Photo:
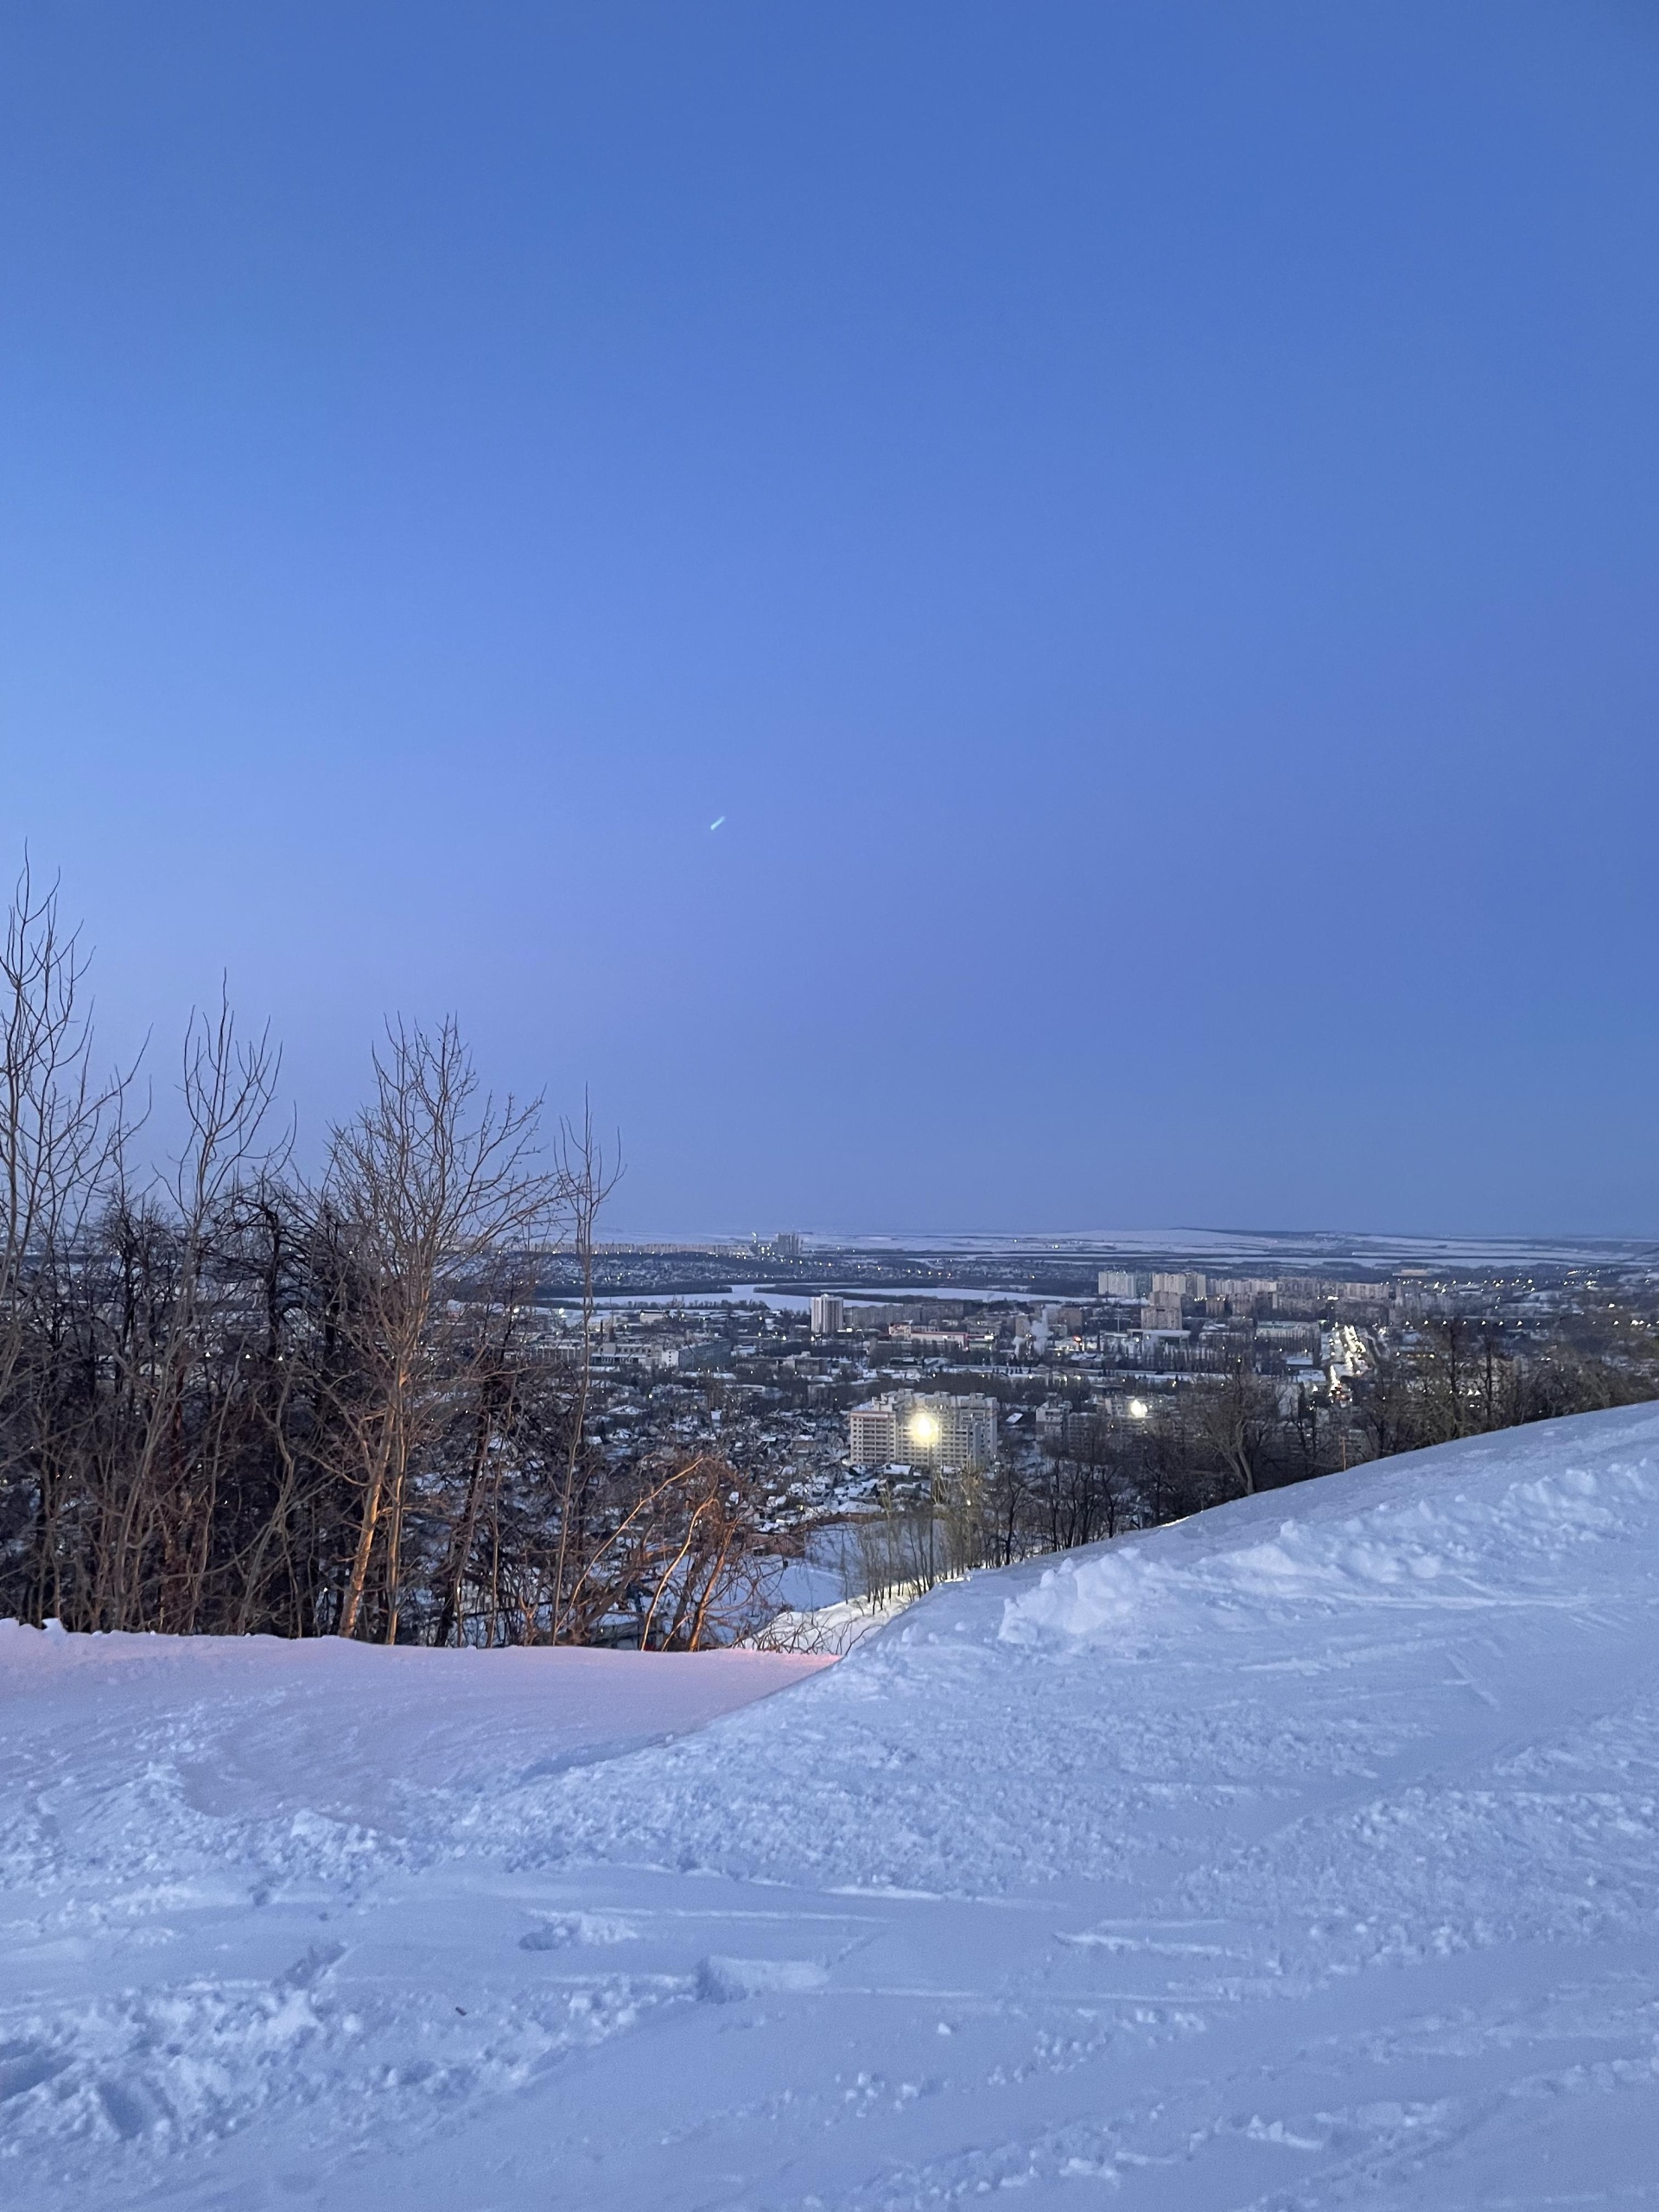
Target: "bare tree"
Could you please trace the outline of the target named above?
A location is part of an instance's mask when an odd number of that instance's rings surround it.
[[[524,1104],[480,1095],[477,1075],[452,1019],[433,1033],[404,1022],[388,1026],[385,1051],[374,1054],[375,1096],[356,1118],[334,1131],[325,1191],[349,1246],[352,1268],[340,1325],[353,1353],[350,1390],[340,1404],[350,1470],[361,1499],[357,1538],[340,1609],[338,1633],[358,1634],[376,1554],[380,1563],[381,1634],[395,1643],[404,1605],[403,1551],[411,1467],[439,1419],[442,1389],[433,1351],[447,1299],[471,1274],[506,1250],[546,1237],[564,1188],[560,1173],[537,1166],[539,1099]]]
[[[55,1479],[61,1457],[41,1431],[42,1417],[63,1395],[53,1319],[67,1272],[73,1267],[122,1139],[127,1076],[100,1084],[92,1076],[90,1020],[83,1007],[86,959],[75,932],[60,923],[57,882],[41,888],[27,856],[15,886],[0,952],[0,1537],[21,1534],[27,1556],[25,1609],[37,1618],[57,1608],[56,1541],[62,1497]]]
[[[188,1135],[167,1189],[166,1220],[127,1192],[124,1150],[116,1156],[118,1183],[111,1204],[149,1244],[152,1262],[165,1252],[165,1287],[149,1329],[117,1343],[128,1367],[119,1384],[133,1410],[132,1451],[107,1469],[92,1611],[98,1625],[118,1629],[146,1620],[169,1631],[188,1632],[196,1626],[209,1557],[218,1486],[238,1392],[213,1354],[227,1287],[213,1263],[224,1241],[235,1232],[249,1185],[281,1170],[288,1140],[264,1140],[280,1062],[267,1033],[251,1042],[239,1041],[226,991],[215,1016],[192,1015],[185,1039],[181,1085]]]
[[[565,1457],[558,1510],[558,1538],[550,1593],[550,1641],[562,1641],[566,1625],[566,1581],[571,1564],[570,1547],[576,1523],[588,1408],[591,1388],[594,1324],[594,1262],[595,1228],[600,1211],[622,1173],[615,1149],[608,1160],[594,1133],[590,1105],[585,1101],[581,1128],[567,1122],[561,1126],[559,1151],[559,1186],[581,1274],[581,1339],[574,1399],[568,1414]]]
[[[1243,1359],[1237,1359],[1222,1385],[1194,1393],[1198,1433],[1243,1495],[1252,1495],[1262,1486],[1271,1463],[1281,1426],[1276,1389],[1269,1381],[1254,1375]]]

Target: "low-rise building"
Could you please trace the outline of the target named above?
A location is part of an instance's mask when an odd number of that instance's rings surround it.
[[[1058,1448],[1064,1444],[1071,1408],[1065,1402],[1052,1401],[1045,1403],[1037,1409],[1034,1426],[1038,1441],[1041,1445]]]

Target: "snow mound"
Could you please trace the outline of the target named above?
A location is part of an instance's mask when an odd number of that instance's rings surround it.
[[[482,2212],[551,2202],[607,2212],[687,2202],[736,2212],[899,2212],[1024,2190],[1023,2203],[1071,2207],[1104,2191],[1130,2210],[1646,2202],[1659,2107],[1659,1414],[1643,1408],[1471,1441],[1229,1506],[1154,1534],[937,1589],[832,1664],[760,1654],[447,1653],[0,1632],[0,2199],[39,2211]]]
[[[1188,1636],[1225,1626],[1318,1616],[1355,1607],[1506,1606],[1536,1601],[1536,1584],[1580,1547],[1628,1538],[1641,1527],[1655,1497],[1655,1477],[1643,1466],[1617,1464],[1596,1471],[1578,1465],[1481,1491],[1424,1496],[1409,1460],[1389,1468],[1386,1495],[1363,1510],[1333,1520],[1313,1515],[1282,1519],[1271,1537],[1256,1536],[1253,1516],[1207,1516],[1217,1547],[1195,1560],[1173,1556],[1166,1536],[1066,1558],[1043,1573],[1036,1586],[1006,1602],[999,1634],[1007,1643],[1110,1640],[1135,1630]]]

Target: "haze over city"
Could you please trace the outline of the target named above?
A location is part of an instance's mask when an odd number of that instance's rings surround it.
[[[359,1096],[382,1016],[456,1014],[487,1077],[620,1128],[629,1167],[607,1215],[614,1235],[1060,1230],[1183,1224],[1482,1235],[1659,1232],[1655,934],[1656,240],[1659,37],[1649,10],[1610,5],[697,7],[156,6],[12,11],[1,30],[0,688],[9,852],[29,845],[96,945],[99,1031],[113,1054],[149,1033],[162,1135],[183,1017],[228,982],[245,1022],[272,1021],[308,1158]]]

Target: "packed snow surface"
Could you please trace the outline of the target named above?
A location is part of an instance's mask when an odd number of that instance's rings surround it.
[[[1659,1414],[1641,1408],[1471,1441],[1228,1507],[1154,1535],[943,1588],[831,1665],[764,1655],[465,1654],[0,1631],[0,2201],[42,2212],[156,2206],[174,2212],[511,2212],[946,2206],[1014,2189],[1021,2203],[1158,2208],[1636,2205],[1659,2192]]]

